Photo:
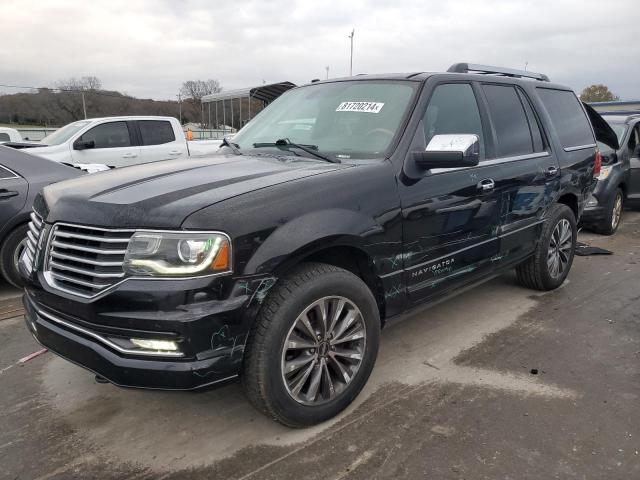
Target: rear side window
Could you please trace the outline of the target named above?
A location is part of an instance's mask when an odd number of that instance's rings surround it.
[[[497,138],[497,155],[501,157],[529,154],[533,153],[533,143],[527,117],[518,93],[513,86],[497,85],[488,85],[483,86]]]
[[[131,146],[129,131],[126,122],[122,121],[123,122],[111,122],[101,124],[91,129],[82,135],[80,139],[83,141],[95,141],[95,148],[112,148],[127,147]]]
[[[562,146],[566,149],[583,146],[595,145],[595,140],[588,120],[583,109],[574,93],[570,91],[558,90],[542,88],[537,89],[540,98],[545,107],[558,134]]]
[[[10,141],[10,137],[8,133],[0,133],[0,141]]]
[[[175,137],[172,126],[169,121],[149,120],[142,120],[138,122],[142,139],[142,145],[158,145],[168,143],[175,141]]]
[[[480,141],[480,153],[482,157],[484,150],[484,143],[481,120],[476,99],[471,84],[444,84],[436,87],[427,107],[423,121],[426,144],[428,145],[433,136],[441,134],[476,134]]]
[[[0,166],[0,180],[5,179],[16,178],[17,176],[16,174],[7,168],[1,165]]]

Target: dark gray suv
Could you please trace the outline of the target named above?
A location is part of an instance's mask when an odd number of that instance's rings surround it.
[[[628,200],[629,205],[640,204],[640,115],[616,114],[612,112],[601,114],[615,132],[619,143],[619,149],[614,149],[604,143],[598,142],[602,157],[602,168],[595,188],[587,203],[582,219],[582,223],[600,233],[608,235],[614,234],[620,223],[624,206]]]

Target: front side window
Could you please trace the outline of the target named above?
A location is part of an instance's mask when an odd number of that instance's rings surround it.
[[[149,120],[142,120],[138,122],[142,139],[142,145],[146,146],[151,145],[157,145],[169,143],[175,141],[175,137],[172,126],[169,121]]]
[[[426,146],[435,135],[450,134],[476,134],[480,141],[480,153],[481,159],[484,151],[484,143],[481,119],[476,99],[471,84],[458,83],[454,84],[444,84],[436,87],[429,101],[423,120]]]
[[[487,84],[482,87],[486,97],[497,140],[497,156],[501,157],[523,155],[533,153],[533,143],[526,114],[517,92],[513,86]]]
[[[112,148],[127,147],[131,146],[129,131],[126,122],[123,121],[119,122],[112,122],[101,124],[84,133],[80,138],[81,141],[93,141],[95,144],[95,148]]]
[[[241,150],[269,148],[279,139],[307,146],[319,152],[343,158],[383,158],[400,128],[419,83],[414,82],[360,80],[318,84],[299,88],[288,91],[248,123],[232,140]]]
[[[630,153],[633,154],[636,148],[640,143],[640,124],[637,124],[634,128],[630,135],[628,146]]]
[[[574,147],[590,146],[596,144],[589,121],[582,107],[574,93],[570,91],[550,89],[548,88],[538,88],[537,90],[540,98],[551,119],[559,137],[561,145],[566,149]]]
[[[74,135],[90,123],[89,121],[79,121],[67,125],[53,132],[44,138],[40,141],[45,145],[58,145],[63,143],[70,139]]]

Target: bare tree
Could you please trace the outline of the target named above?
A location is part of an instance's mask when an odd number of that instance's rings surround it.
[[[61,80],[56,83],[56,87],[61,90],[84,91],[94,91],[101,90],[102,86],[100,79],[94,76],[84,76],[80,78],[73,77],[67,80]]]
[[[180,92],[184,98],[191,99],[199,104],[203,96],[220,92],[222,88],[218,80],[214,79],[209,79],[207,80],[193,80],[185,81],[182,86]]]

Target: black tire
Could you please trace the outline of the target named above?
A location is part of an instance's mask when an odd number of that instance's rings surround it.
[[[24,243],[26,240],[28,227],[26,224],[17,227],[7,235],[0,249],[0,273],[9,283],[17,288],[23,288],[24,282],[19,272],[15,263],[15,258],[19,258],[20,253],[24,247]]]
[[[595,226],[595,232],[605,235],[613,235],[618,228],[621,222],[624,205],[624,196],[623,191],[618,187],[614,195],[613,195],[607,207],[607,212],[604,220],[599,224]]]
[[[247,341],[241,379],[247,397],[256,408],[268,416],[289,427],[303,427],[317,424],[335,416],[349,405],[360,392],[368,380],[377,356],[380,332],[380,319],[376,301],[371,291],[359,277],[341,268],[321,263],[304,263],[279,281],[269,293],[260,311]],[[349,300],[359,311],[359,325],[365,333],[366,342],[361,353],[361,362],[350,379],[339,393],[331,391],[334,395],[318,405],[307,405],[295,400],[287,385],[284,372],[285,358],[285,343],[301,315],[309,306],[322,299],[330,296],[338,296]],[[330,361],[327,356],[327,366]]]
[[[561,204],[555,204],[550,210],[542,228],[541,237],[533,255],[523,263],[516,267],[517,278],[520,284],[529,288],[544,291],[552,290],[560,286],[566,278],[570,270],[573,261],[577,237],[577,231],[575,215],[568,206]],[[565,220],[569,223],[571,235],[571,244],[567,254],[566,266],[555,277],[552,273],[548,263],[548,258],[553,235],[555,230]]]

